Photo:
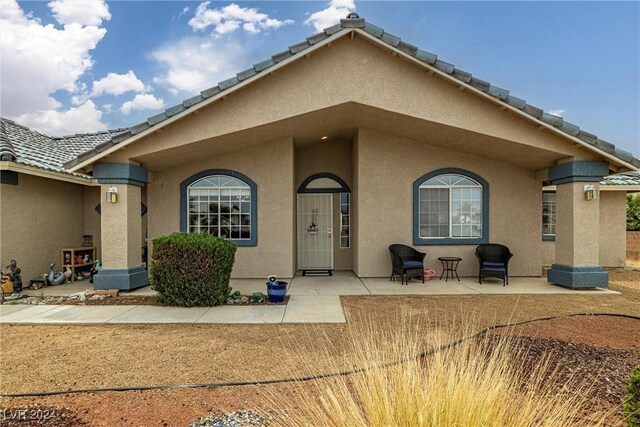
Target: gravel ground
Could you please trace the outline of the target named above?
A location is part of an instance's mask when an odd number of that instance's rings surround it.
[[[324,372],[327,366],[321,358],[310,368],[300,361],[300,354],[311,354],[319,348],[330,349],[325,357],[349,364],[349,357],[340,345],[346,338],[345,325],[184,325],[71,326],[0,325],[0,392],[5,393],[100,387],[247,380],[289,377],[304,367],[316,372]],[[640,315],[640,271],[611,271],[611,288],[622,292],[621,296],[551,295],[504,295],[420,297],[346,297],[342,299],[348,321],[352,323],[371,321],[392,324],[400,313],[410,318],[419,316],[435,327],[456,331],[472,322],[474,329],[498,322],[514,321],[549,315],[589,311],[613,312]],[[285,396],[289,392],[287,386],[278,387],[177,390],[72,395],[35,399],[0,399],[0,407],[17,407],[31,403],[72,408],[92,426],[186,426],[206,414],[225,414],[248,408],[267,415],[269,409],[262,406],[264,389]],[[637,322],[618,318],[570,318],[567,323],[539,329],[545,332],[539,338],[633,352],[639,327]],[[610,353],[615,365],[623,357],[636,357],[629,353]],[[273,356],[292,362],[273,364]],[[529,329],[522,336],[533,336]],[[590,337],[585,331],[593,331]]]
[[[593,405],[591,410],[607,411],[617,407],[616,415],[621,416],[621,401],[625,394],[625,387],[635,366],[640,364],[640,350],[634,350],[607,348],[602,348],[586,344],[570,342],[565,340],[538,338],[523,336],[515,336],[510,344],[527,350],[523,357],[523,366],[529,366],[547,355],[550,359],[549,365],[552,370],[557,370],[546,379],[559,387],[574,380],[579,380],[580,385],[586,387],[584,391]]]
[[[274,418],[270,416],[264,417],[250,410],[244,410],[220,415],[211,415],[202,418],[197,422],[190,424],[189,427],[239,427],[262,426],[268,425],[269,422]]]

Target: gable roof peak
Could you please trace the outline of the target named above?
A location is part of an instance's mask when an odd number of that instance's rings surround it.
[[[640,168],[640,160],[629,153],[565,120],[561,117],[552,115],[520,98],[511,95],[509,90],[496,86],[438,58],[436,54],[422,50],[377,26],[367,22],[356,13],[352,12],[338,23],[308,37],[301,42],[290,46],[287,50],[277,53],[228,79],[196,95],[149,118],[145,121],[113,134],[109,140],[67,162],[64,166],[72,170],[78,169],[96,160],[96,157],[118,149],[118,144],[154,127],[179,114],[208,105],[215,96],[222,97],[246,81],[259,78],[279,66],[285,61],[303,56],[310,50],[346,34],[358,32],[364,37],[375,40],[402,54],[439,72],[443,77],[456,80],[459,84],[468,86],[480,92],[535,121],[541,126],[545,126],[614,161],[623,162],[626,168]]]

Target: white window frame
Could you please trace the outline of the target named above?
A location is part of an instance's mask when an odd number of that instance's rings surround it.
[[[194,181],[186,187],[187,195],[186,196],[187,210],[187,232],[191,233],[192,226],[190,221],[192,213],[190,212],[191,190],[216,190],[218,193],[218,223],[217,227],[218,231],[217,235],[210,234],[216,237],[225,237],[220,235],[220,230],[222,229],[221,218],[222,213],[220,207],[222,190],[249,190],[248,201],[244,201],[240,200],[239,203],[249,203],[249,209],[248,213],[241,211],[240,215],[249,215],[249,226],[240,224],[238,226],[241,230],[248,227],[249,233],[249,237],[243,237],[240,231],[240,237],[231,237],[231,225],[228,225],[230,232],[229,239],[235,241],[251,241],[253,232],[252,215],[254,207],[251,202],[252,196],[251,191],[253,191],[250,185],[239,178],[234,176],[221,174],[214,174],[205,176]],[[201,181],[214,177],[235,179],[243,182],[244,186],[194,186]],[[197,233],[203,232],[199,224],[192,227],[197,229]],[[244,197],[240,194],[240,198]]]
[[[456,239],[464,240],[471,239],[480,239],[484,238],[484,229],[483,222],[485,213],[484,210],[484,191],[482,184],[470,177],[459,173],[443,173],[443,174],[430,177],[429,180],[447,175],[455,175],[472,181],[476,183],[476,185],[436,185],[426,184],[427,180],[418,187],[418,206],[422,206],[422,201],[423,201],[420,189],[449,189],[449,218],[448,222],[449,228],[449,237],[439,237],[423,236],[421,235],[422,223],[421,221],[422,213],[419,207],[418,210],[418,237],[421,239],[433,240]],[[451,192],[452,188],[459,188],[480,189],[481,195],[480,205],[481,207],[481,218],[479,224],[481,231],[480,236],[465,236],[453,237],[453,230],[452,213],[453,215],[452,204],[453,200]]]
[[[340,220],[340,232],[339,237],[340,241],[339,245],[340,249],[350,249],[351,247],[351,204],[351,200],[350,193],[346,192],[342,193],[339,193],[339,198]],[[342,220],[343,216],[349,218],[349,223],[346,227],[348,232],[347,235],[348,245],[343,247],[342,242],[342,231],[344,226]],[[342,199],[342,195],[346,195],[347,199],[346,205],[348,208],[348,214],[342,214],[342,207],[343,206]]]
[[[541,215],[543,231],[542,234],[543,237],[555,238],[557,232],[557,199],[556,192],[552,191],[543,191],[542,198],[542,210]],[[556,232],[554,233],[544,233],[544,219],[545,215],[544,211],[545,203],[544,198],[545,194],[553,194],[554,196],[553,204],[555,208],[555,212],[553,213],[546,214],[550,218],[554,218],[553,224],[553,228]]]

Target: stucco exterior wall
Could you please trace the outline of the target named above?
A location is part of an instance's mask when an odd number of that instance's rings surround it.
[[[510,274],[517,276],[539,276],[541,272],[541,245],[540,184],[535,178],[534,172],[496,161],[472,156],[365,129],[360,129],[358,144],[358,183],[358,239],[357,272],[362,277],[388,276],[390,267],[388,244],[399,243],[411,245],[427,253],[426,266],[442,270],[437,258],[441,256],[458,256],[463,258],[458,270],[459,274],[468,276],[477,274],[477,261],[474,253],[476,245],[413,245],[413,182],[426,173],[440,168],[455,167],[471,171],[483,177],[489,184],[489,214],[490,242],[503,244],[509,247],[514,254],[510,267]]]
[[[550,266],[555,263],[555,241],[542,241],[542,266]]]
[[[618,191],[614,192],[608,191],[602,191],[599,193],[600,213],[600,234],[599,239],[600,261],[600,265],[608,267],[623,267],[626,262],[626,193]]]
[[[93,235],[93,244],[96,248],[96,255],[97,259],[101,260],[101,216],[95,209],[98,204],[102,202],[100,187],[98,186],[84,186],[84,234]]]
[[[258,218],[257,231],[257,247],[238,247],[232,278],[263,278],[270,274],[275,274],[281,277],[292,277],[294,270],[294,229],[295,223],[292,219],[295,211],[294,166],[294,148],[292,138],[256,145],[250,149],[237,151],[191,163],[154,172],[153,181],[149,183],[147,188],[148,214],[148,234],[150,239],[180,230],[180,183],[196,173],[211,169],[228,169],[243,173],[257,184],[257,214]]]
[[[353,148],[351,141],[337,140],[338,141],[322,142],[312,145],[296,148],[295,155],[295,188],[297,189],[307,177],[319,173],[331,173],[341,178],[352,188],[352,152]],[[340,248],[340,199],[338,194],[333,195],[333,234],[334,270],[351,270],[353,266],[352,259],[352,248]]]
[[[624,267],[626,258],[625,240],[626,228],[626,192],[621,192],[601,191],[599,194],[600,215],[599,224],[599,265],[606,267]],[[556,241],[542,241],[542,266],[550,266],[556,262],[555,253]],[[590,235],[594,232],[589,231]]]
[[[22,270],[23,285],[28,286],[29,280],[47,272],[50,263],[55,263],[57,268],[60,268],[60,249],[67,247],[77,247],[82,246],[84,230],[84,189],[82,185],[34,176],[20,173],[17,185],[0,185],[0,257],[1,267],[8,265],[11,259],[15,259]]]

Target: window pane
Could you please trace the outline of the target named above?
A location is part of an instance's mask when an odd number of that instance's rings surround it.
[[[420,237],[426,238],[433,237],[449,237],[449,189],[445,188],[419,188],[420,203],[419,222]]]

